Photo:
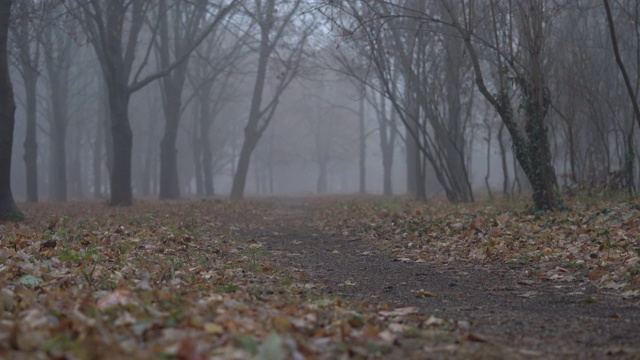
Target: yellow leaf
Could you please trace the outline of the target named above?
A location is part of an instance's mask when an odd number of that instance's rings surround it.
[[[277,331],[281,332],[285,332],[289,331],[292,327],[292,324],[289,318],[285,316],[281,315],[280,315],[273,318],[272,321],[273,326]]]
[[[209,322],[205,323],[203,329],[204,327],[205,332],[209,333],[210,334],[220,335],[224,332],[224,328],[220,325],[215,323],[214,323]]]

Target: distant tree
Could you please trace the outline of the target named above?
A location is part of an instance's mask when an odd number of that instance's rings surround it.
[[[22,217],[22,214],[18,208],[14,200],[10,184],[13,138],[15,119],[15,106],[13,89],[9,73],[8,60],[8,39],[9,23],[11,16],[12,0],[4,0],[0,2],[0,221]]]
[[[257,46],[258,58],[256,75],[247,124],[244,129],[244,139],[235,173],[230,198],[236,201],[243,198],[252,153],[270,123],[277,108],[280,96],[298,73],[307,40],[315,25],[307,19],[294,18],[294,15],[304,16],[299,10],[303,2],[280,3],[276,7],[276,0],[254,0],[251,8],[245,7],[246,14],[259,26],[258,42]],[[263,106],[269,63],[274,66],[276,76],[271,97]]]
[[[210,23],[200,31],[189,47],[166,67],[141,78],[142,71],[147,63],[149,51],[145,51],[145,56],[134,73],[134,63],[138,48],[139,36],[145,22],[145,14],[154,2],[147,0],[75,0],[76,7],[72,9],[79,21],[96,53],[102,69],[108,91],[111,132],[113,143],[113,167],[111,171],[111,206],[131,205],[133,200],[131,181],[131,165],[133,138],[128,112],[129,104],[132,95],[152,82],[169,74],[187,59],[191,53],[217,24],[219,18],[225,15],[237,4],[235,0],[220,9]],[[157,26],[154,26],[152,36],[156,35]]]
[[[209,197],[214,195],[214,175],[220,164],[216,167],[214,154],[214,150],[223,148],[225,143],[212,144],[212,129],[221,112],[235,95],[237,88],[241,82],[238,69],[243,61],[252,51],[245,45],[253,29],[252,25],[240,34],[235,34],[232,29],[236,26],[233,17],[229,17],[226,25],[213,31],[202,46],[196,49],[190,69],[187,74],[193,93],[194,104],[197,109],[192,130],[192,147],[194,162],[196,189],[197,194]],[[221,136],[217,140],[224,140]]]
[[[70,34],[75,33],[77,23],[69,18],[65,19],[61,18],[62,8],[51,9],[49,14],[51,21],[49,25],[45,27],[41,38],[45,67],[49,88],[51,114],[49,115],[50,123],[49,131],[50,139],[50,172],[49,181],[50,185],[49,198],[57,202],[66,202],[68,197],[67,180],[67,156],[66,147],[69,118],[70,84],[70,72],[74,59],[74,42]]]
[[[15,26],[10,28],[13,47],[17,50],[14,55],[15,63],[22,80],[25,92],[26,132],[24,143],[24,157],[26,173],[27,202],[38,202],[38,181],[37,156],[38,150],[36,126],[37,122],[37,85],[39,76],[40,44],[38,40],[42,33],[41,28],[42,23],[41,18],[35,16],[38,4],[33,0],[23,0],[18,2],[14,8],[16,15]]]
[[[195,48],[194,43],[201,40],[198,35],[202,36],[202,23],[207,19],[206,15],[211,8],[208,0],[199,0],[191,2],[173,2],[169,7],[166,0],[160,0],[158,8],[158,35],[155,43],[161,68],[169,68],[173,62],[177,61],[185,54]],[[174,199],[179,197],[179,192],[176,143],[179,124],[182,112],[182,97],[188,69],[189,57],[187,57],[168,74],[160,80],[165,123],[164,132],[160,147],[160,199]],[[208,27],[206,32],[211,33],[220,23],[229,10],[222,8],[226,11],[218,11],[214,19]]]

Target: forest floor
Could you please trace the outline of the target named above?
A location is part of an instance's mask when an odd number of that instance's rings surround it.
[[[100,202],[73,202],[69,204],[21,204],[28,220],[0,225],[0,359],[104,359],[133,358],[214,359],[397,358],[433,359],[640,358],[640,205],[637,200],[589,199],[569,202],[570,210],[551,213],[533,213],[521,204],[484,203],[464,206],[439,203],[421,204],[397,198],[282,198],[236,202],[187,200],[174,202],[140,201],[130,208],[110,208]]]

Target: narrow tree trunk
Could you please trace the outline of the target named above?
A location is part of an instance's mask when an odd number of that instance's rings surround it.
[[[411,132],[407,127],[406,136],[406,153],[407,179],[407,192],[414,197],[418,197],[418,185],[417,180],[419,176],[418,172],[419,168],[416,164],[419,164],[419,152],[416,141],[412,135],[411,136]]]
[[[358,118],[359,122],[359,194],[366,194],[366,144],[365,131],[366,133],[365,125],[364,102],[364,96],[360,99],[359,104]]]
[[[37,73],[31,68],[23,70],[26,72],[24,79],[25,85],[26,109],[26,134],[24,142],[24,158],[26,170],[27,201],[32,202],[38,202],[38,184],[37,161],[37,135],[36,131],[37,113]]]
[[[67,182],[66,151],[65,147],[66,139],[66,129],[54,127],[52,130],[51,144],[50,193],[50,199],[55,202],[67,202]]]
[[[389,147],[383,149],[382,154],[383,160],[382,158],[383,164],[383,194],[390,197],[393,193],[392,186],[392,175],[393,153],[393,149]]]
[[[212,124],[212,121],[209,104],[210,94],[210,87],[205,86],[202,91],[198,96],[200,104],[199,125],[199,132],[198,136],[200,148],[200,158],[204,195],[210,197],[214,195],[212,156],[211,144],[209,135]]]
[[[504,123],[501,123],[498,133],[498,141],[500,152],[501,158],[501,162],[503,174],[503,197],[509,197],[509,186],[510,182],[508,169],[506,148],[504,144],[503,135],[503,131],[505,126]]]
[[[245,138],[242,146],[233,181],[230,197],[233,200],[241,200],[244,196],[244,190],[246,185],[246,181],[250,163],[251,155],[258,141],[258,135],[245,127]]]
[[[215,194],[213,181],[212,156],[211,145],[209,139],[208,134],[201,134],[202,138],[202,164],[204,187],[204,193],[207,197],[211,197]]]
[[[328,183],[327,178],[327,172],[326,165],[327,165],[326,161],[319,161],[318,166],[319,164],[319,175],[318,175],[316,191],[319,194],[323,194],[327,192],[327,187]]]
[[[393,192],[392,189],[392,170],[396,130],[394,127],[396,114],[393,108],[389,121],[387,123],[387,118],[386,99],[381,95],[380,102],[380,110],[378,114],[380,143],[382,155],[383,175],[383,194],[387,196],[391,196]]]
[[[234,176],[230,198],[233,200],[239,200],[243,198],[251,155],[257,144],[261,135],[258,131],[258,123],[261,117],[261,108],[266,77],[267,68],[271,47],[269,40],[269,34],[272,24],[267,23],[261,26],[261,34],[260,55],[258,61],[258,65],[254,87],[253,91],[249,118],[244,130],[245,138],[241,150],[237,168]],[[273,21],[273,14],[267,14],[269,21]],[[275,5],[271,0],[268,4],[272,10]]]
[[[196,185],[196,196],[203,196],[204,194],[202,162],[202,146],[201,139],[199,135],[201,129],[198,125],[198,120],[196,120],[193,125],[193,129],[191,137],[192,145],[192,150],[194,165],[194,173]]]
[[[95,198],[102,198],[102,151],[104,138],[103,140],[103,128],[102,124],[98,123],[96,127],[96,133],[94,142],[92,163],[93,175],[93,194]]]

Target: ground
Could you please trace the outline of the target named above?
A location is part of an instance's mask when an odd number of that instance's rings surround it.
[[[0,270],[2,317],[0,324],[0,358],[175,358],[179,359],[232,358],[284,359],[323,358],[479,358],[640,358],[640,313],[639,309],[640,269],[640,208],[634,199],[572,201],[570,210],[554,213],[534,213],[521,204],[486,203],[463,206],[415,203],[404,199],[373,198],[272,198],[232,203],[224,201],[137,202],[132,208],[110,208],[100,202],[81,202],[64,205],[22,205],[27,221],[0,224]]]

